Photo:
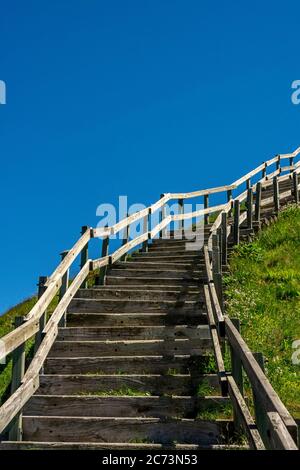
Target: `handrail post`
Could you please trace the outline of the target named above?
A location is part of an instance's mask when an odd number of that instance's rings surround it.
[[[149,220],[151,214],[149,209],[148,212],[146,216],[144,217],[143,222],[143,232],[144,234],[148,232],[149,232],[150,221]],[[148,252],[148,239],[144,241],[142,245],[141,252]]]
[[[273,187],[274,205],[275,213],[278,213],[280,208],[279,195],[279,187],[278,180],[277,176],[274,176],[273,179]]]
[[[298,182],[298,175],[296,171],[294,171],[293,174],[293,193],[296,205],[297,204],[299,204],[299,199]]]
[[[183,199],[178,199],[178,214],[183,215],[184,213],[184,208]],[[179,220],[179,229],[181,232],[181,236],[183,239],[184,235],[184,220],[182,219],[183,220]]]
[[[165,219],[166,215],[166,210],[165,203],[161,208],[159,215],[159,223],[160,223]],[[159,238],[163,238],[164,234],[164,230],[160,230],[159,234]],[[161,194],[160,197],[161,200],[164,196],[164,194]]]
[[[242,396],[244,395],[243,379],[243,375],[242,362],[230,344],[231,371],[231,374]],[[233,415],[234,427],[236,431],[242,427],[242,424],[239,417],[234,410]],[[237,330],[240,332],[240,320],[236,318],[232,318],[231,320]]]
[[[252,188],[249,188],[247,192],[247,225],[248,229],[252,230],[253,226],[253,192]]]
[[[246,181],[246,189],[249,190],[251,186],[251,178],[248,178]]]
[[[230,345],[231,357],[231,361],[232,375],[242,395],[244,394],[243,388],[243,375],[242,362],[240,358],[237,355],[232,347]],[[231,321],[239,333],[240,331],[240,320],[237,318],[231,318]]]
[[[276,170],[280,170],[281,164],[281,158],[279,154],[277,157],[276,168]]]
[[[256,190],[255,205],[255,221],[258,222],[260,221],[261,203],[262,187],[262,186],[260,182],[258,182],[256,186]]]
[[[25,342],[13,351],[12,356],[12,371],[11,394],[13,394],[17,390],[20,385],[25,372]],[[22,412],[19,412],[14,418],[11,423],[9,427],[9,441],[22,441]],[[15,328],[17,328],[24,323],[24,317],[15,317]]]
[[[207,209],[209,206],[209,194],[205,194],[204,197],[204,209]],[[204,225],[208,225],[209,223],[209,214],[205,214],[204,217]]]
[[[59,293],[59,301],[62,299],[66,292],[68,288],[69,282],[69,269],[68,268],[62,278],[62,282]],[[61,327],[66,327],[66,311],[65,311],[59,322],[58,326]],[[61,256],[61,260],[62,260],[66,257],[69,252],[67,249],[60,254]]]
[[[289,160],[289,164],[291,168],[290,169],[290,173],[293,173],[294,169],[293,166],[294,164],[294,157],[290,157]]]
[[[80,269],[82,269],[88,259],[88,242],[84,247],[81,252]],[[87,226],[82,226],[81,234],[82,236],[85,232],[89,230],[89,227]],[[87,288],[87,279],[82,283],[81,288]]]
[[[130,234],[130,226],[128,225],[124,228],[123,235],[124,233],[122,244],[122,246],[126,245],[128,243]],[[126,261],[128,253],[126,253],[120,257],[120,261]],[[127,219],[129,216],[128,212],[126,215]]]
[[[232,190],[230,189],[231,190],[227,190],[227,203],[231,201],[232,199]],[[232,212],[230,209],[228,212],[228,216],[231,217],[232,213]]]
[[[262,179],[265,179],[266,177],[267,168],[267,164],[266,162],[262,162],[264,163],[264,168],[262,170]]]
[[[219,255],[219,268],[221,274],[222,272],[222,237],[223,239],[222,232],[222,226],[220,226],[217,230],[218,239]]]
[[[107,264],[106,266],[102,266],[99,271],[99,274],[96,279],[96,285],[105,285],[105,282],[107,270]],[[108,235],[102,239],[102,243],[101,258],[105,258],[109,253],[109,235]],[[106,228],[108,226],[107,224]]]
[[[233,240],[235,245],[238,245],[240,240],[240,230],[239,226],[240,210],[240,202],[237,198],[234,202],[234,217],[233,236]]]
[[[39,320],[39,329],[35,336],[34,350],[34,354],[35,354],[39,347],[41,343],[42,339],[42,333],[46,325],[46,323],[47,311],[45,310],[43,314],[41,316]],[[45,285],[49,277],[45,276],[41,276],[39,277],[38,288],[38,294],[37,296],[39,300],[40,298],[46,290],[47,288]]]
[[[220,303],[222,306],[222,279],[220,263],[219,237],[217,233],[213,233],[212,236],[212,269],[213,279],[218,297]]]
[[[226,212],[222,212],[222,219],[221,223],[222,227],[222,263],[223,265],[227,265],[227,214]]]
[[[261,405],[259,400],[258,400],[254,390],[252,390],[253,396],[254,407],[255,415],[255,419],[258,430],[266,447],[268,447],[268,442],[269,440],[267,434],[267,419],[266,412],[262,406]],[[264,358],[262,353],[258,352],[253,352],[253,355],[263,372],[265,371],[264,366]]]

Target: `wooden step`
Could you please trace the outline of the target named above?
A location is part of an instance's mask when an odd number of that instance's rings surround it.
[[[165,444],[175,441],[179,443],[196,444],[204,444],[208,445],[225,443],[232,434],[232,423],[224,420],[217,421],[189,420],[185,419],[179,420],[162,421],[158,418],[110,418],[88,417],[69,417],[63,416],[59,417],[23,416],[23,440],[54,442],[124,442],[140,440]]]
[[[183,277],[181,278],[169,277],[167,272],[165,277],[160,274],[159,276],[152,276],[148,273],[142,277],[143,276],[119,276],[119,272],[115,275],[110,275],[112,274],[106,276],[106,284],[110,286],[117,285],[140,285],[144,286],[152,285],[163,286],[164,284],[168,286],[181,286],[179,287],[188,286],[194,286],[198,287],[203,285],[203,280],[195,277]]]
[[[230,403],[229,399],[219,396],[204,397],[156,396],[85,396],[63,395],[33,395],[24,408],[24,415],[29,416],[46,416],[91,417],[139,417],[169,418],[171,417],[196,419],[201,412],[213,409],[218,413],[224,406]]]
[[[204,299],[198,301],[181,299],[175,300],[142,300],[132,299],[128,300],[118,299],[92,299],[86,298],[82,299],[78,298],[74,298],[71,302],[68,308],[68,313],[82,313],[87,312],[106,313],[121,312],[128,313],[152,313],[150,312],[163,313],[181,312],[183,313],[193,311],[201,311],[204,307]]]
[[[198,356],[194,357],[182,356],[125,356],[123,357],[113,356],[111,357],[85,357],[81,358],[63,357],[47,357],[45,364],[45,368],[44,372],[47,374],[116,374],[126,375],[131,374],[165,374],[166,376],[180,374],[194,374],[198,375],[207,366],[208,356]]]
[[[189,395],[197,392],[199,386],[203,384],[208,385],[215,394],[219,387],[219,382],[216,374],[171,375],[139,375],[137,374],[127,375],[47,375],[42,374],[40,377],[40,386],[38,390],[38,395],[77,395],[80,393],[111,392],[115,392],[129,389],[137,392],[148,393],[152,395]]]
[[[150,244],[148,247],[149,252],[170,253],[182,253],[180,254],[186,253],[190,253],[197,256],[200,252],[201,253],[203,248],[203,244],[192,246],[194,242],[192,242],[186,241],[188,242],[178,245],[172,245],[167,243],[164,245],[155,244]]]
[[[160,260],[188,260],[186,261],[193,260],[198,260],[200,261],[204,259],[202,252],[192,252],[186,251],[183,253],[177,253],[173,251],[172,252],[164,251],[150,251],[143,253],[133,253],[129,261],[132,260],[139,260],[137,259],[146,260],[151,260],[155,259]]]
[[[175,354],[180,355],[204,355],[212,352],[212,346],[211,339],[167,339],[169,340],[121,341],[62,341],[56,340],[49,353],[49,357],[82,357],[121,356],[141,356],[143,355],[150,356],[171,355]]]
[[[169,301],[184,300],[196,301],[204,298],[204,293],[203,288],[199,289],[177,289],[173,287],[161,289],[159,290],[156,285],[151,289],[142,288],[141,286],[137,286],[139,289],[130,286],[110,288],[109,286],[101,286],[90,289],[80,289],[77,293],[75,298],[87,299],[110,299],[131,300],[154,301],[171,300]]]
[[[6,442],[0,442],[0,451],[3,450],[107,450],[111,451],[120,450],[125,450],[129,451],[138,450],[142,450],[146,451],[151,450],[190,450],[188,451],[197,450],[250,450],[249,446],[234,444],[199,445],[193,444],[174,444],[174,443],[162,445],[162,444],[129,443],[91,442],[45,442],[23,441],[8,441]]]
[[[139,253],[133,254],[131,258],[126,263],[133,262],[153,263],[156,262],[184,262],[191,263],[198,262],[203,264],[203,256],[199,255],[195,256],[194,254],[190,255],[186,252],[185,254],[181,254],[177,255],[176,253],[172,254],[168,254],[166,255],[152,251],[153,252]]]
[[[194,262],[178,261],[169,261],[153,260],[153,258],[151,262],[144,262],[144,260],[139,260],[136,258],[127,262],[114,264],[113,267],[114,270],[129,270],[127,269],[134,270],[160,270],[164,271],[169,270],[181,270],[190,271],[194,269],[198,270],[203,272],[205,268],[205,264],[200,264],[197,258]]]
[[[187,312],[183,313],[175,311],[171,313],[113,313],[109,314],[103,313],[95,313],[91,312],[87,313],[68,313],[67,318],[67,322],[68,326],[150,326],[182,325],[190,325],[207,324],[207,317],[206,313],[196,312]]]
[[[113,268],[108,271],[107,278],[107,282],[110,277],[123,277],[146,278],[152,277],[160,279],[179,279],[180,281],[185,280],[190,280],[194,279],[201,280],[205,278],[204,272],[197,268],[185,269],[178,269],[147,267],[146,265],[142,268],[137,268],[133,266],[128,266],[127,269],[121,269]]]
[[[164,340],[173,339],[210,339],[210,333],[208,325],[187,326],[169,326],[119,327],[88,327],[84,326],[80,327],[73,327],[59,328],[58,337],[58,341],[86,341],[98,341],[109,340],[113,341],[122,340],[133,340],[166,339]]]

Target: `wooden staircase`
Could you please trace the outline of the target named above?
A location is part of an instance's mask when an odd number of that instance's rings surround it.
[[[59,333],[46,361],[39,389],[25,407],[23,417],[23,445],[38,447],[53,446],[57,448],[142,448],[154,448],[162,446],[196,448],[230,447],[233,443],[232,422],[226,419],[202,419],[201,414],[213,411],[217,415],[226,406],[230,406],[229,398],[221,396],[216,373],[212,370],[206,373],[212,353],[212,346],[205,308],[203,286],[205,276],[203,254],[198,251],[185,251],[186,240],[154,240],[146,254],[135,254],[129,261],[116,263],[108,272],[105,286],[96,286],[90,289],[80,289],[68,308],[67,327],[59,329]],[[201,384],[211,392],[201,397]]]
[[[75,289],[67,308],[66,325],[53,330],[56,337],[55,341],[49,339],[49,351],[45,345],[39,364],[43,364],[36,391],[28,394],[20,415],[22,434],[19,440],[2,440],[0,449],[247,449],[251,440],[253,448],[264,448],[258,432],[245,409],[245,403],[231,377],[229,392],[220,386],[220,355],[225,346],[225,333],[216,341],[216,325],[208,313],[207,294],[208,284],[214,281],[210,278],[207,258],[203,249],[196,242],[198,232],[184,232],[185,237],[180,239],[178,231],[169,231],[167,238],[151,238],[145,250],[138,250],[107,266],[103,285]],[[259,219],[249,228],[247,219],[236,219],[232,212],[228,212],[227,227],[231,228],[226,245],[229,254],[234,244],[234,224],[238,227],[240,240],[247,240],[278,211],[274,206],[274,186],[262,187]],[[278,190],[283,196],[280,200],[281,205],[293,200],[290,177],[279,181]],[[250,440],[240,433],[235,424],[234,412],[241,411]],[[274,407],[293,431],[293,422],[283,406],[275,396]],[[294,442],[284,427],[277,445],[295,448]],[[204,247],[208,246],[215,224],[207,223],[200,229],[204,235]],[[85,253],[81,266],[83,274],[78,283],[79,287],[88,273],[88,261]],[[265,381],[255,372],[253,380],[258,383],[264,397]],[[95,267],[108,265],[104,252],[100,262]],[[226,381],[231,372],[227,369],[221,378]],[[61,306],[57,321],[59,326],[63,314]],[[257,188],[252,202],[257,205]],[[272,423],[271,430],[277,435],[277,428]],[[268,411],[268,400],[261,405]],[[241,343],[236,330],[236,343]],[[68,292],[66,286],[61,300]],[[7,419],[9,407],[3,414]],[[228,268],[224,263],[221,272]]]

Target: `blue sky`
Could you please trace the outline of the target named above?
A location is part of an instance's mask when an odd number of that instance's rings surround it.
[[[127,195],[130,203],[155,201],[162,192],[188,191],[228,183],[276,153],[292,151],[300,145],[300,107],[291,103],[291,82],[300,78],[299,43],[298,39],[300,4],[295,1],[276,2],[244,1],[113,0],[109,2],[100,0],[20,1],[1,2],[0,23],[0,77],[7,85],[7,105],[0,105],[1,180],[0,185],[1,217],[1,283],[0,312],[34,292],[38,275],[49,275],[59,260],[59,252],[70,247],[78,237],[81,225],[97,225],[96,208],[102,202],[116,203],[118,195]]]

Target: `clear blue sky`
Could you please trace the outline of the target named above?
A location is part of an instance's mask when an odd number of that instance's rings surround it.
[[[191,190],[230,182],[274,154],[290,151],[300,145],[300,107],[291,104],[291,82],[300,78],[299,45],[299,1],[262,1],[138,0],[95,0],[19,1],[1,2],[0,21],[0,79],[7,83],[7,105],[0,105],[1,181],[0,187],[1,213],[1,283],[0,312],[34,292],[38,275],[49,275],[59,260],[58,253],[71,246],[78,236],[82,224],[97,224],[96,207],[102,202],[116,202],[118,195],[127,194],[130,202],[153,202],[162,192]]]

